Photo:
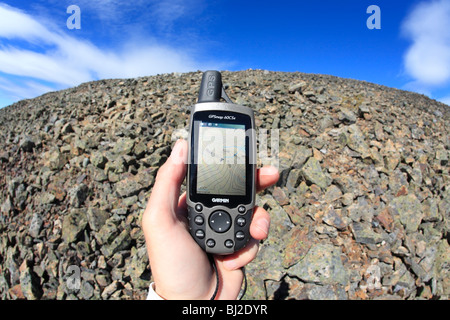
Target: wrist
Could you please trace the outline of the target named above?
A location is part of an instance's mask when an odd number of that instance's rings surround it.
[[[155,284],[153,281],[151,284],[150,282],[149,291],[146,300],[166,300],[163,296],[156,292]]]
[[[213,298],[216,298],[220,283],[217,282],[218,278],[216,275],[217,273],[214,271],[206,282],[204,286],[199,287],[197,282],[194,287],[187,288],[180,284],[179,286],[174,285],[169,288],[164,285],[159,285],[157,280],[151,283],[149,291],[149,297],[150,295],[150,291],[153,291],[152,295],[158,297],[162,300],[213,300]],[[151,300],[157,300],[154,296]]]

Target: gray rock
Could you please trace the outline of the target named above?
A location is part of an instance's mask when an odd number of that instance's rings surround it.
[[[335,185],[330,185],[327,189],[325,195],[324,194],[324,199],[327,203],[331,203],[339,199],[343,196],[342,191]]]
[[[115,184],[115,190],[120,197],[129,197],[135,195],[139,193],[139,191],[143,189],[143,186],[137,181],[135,177],[131,176],[128,177],[120,181]]]
[[[92,284],[90,282],[81,280],[82,281],[79,294],[82,299],[87,300],[91,298],[94,294],[94,288]]]
[[[271,229],[270,234],[268,240],[269,242],[273,241],[276,242],[280,238],[286,233],[290,231],[294,226],[285,210],[276,202],[272,196],[266,195],[267,196],[260,197],[257,203],[260,206],[267,206],[271,208]]]
[[[89,189],[85,184],[82,183],[69,190],[68,195],[69,193],[70,201],[70,205],[76,208],[78,208],[82,206],[87,198]]]
[[[77,135],[76,135],[74,139],[72,141],[70,145],[70,151],[73,155],[78,156],[82,155],[84,152],[88,150],[88,142],[83,138]]]
[[[297,83],[291,84],[288,89],[289,93],[293,93],[297,92],[297,91],[301,93],[303,90],[303,89],[307,87],[307,83],[304,81],[300,81]]]
[[[115,253],[119,251],[128,249],[131,244],[131,238],[128,229],[124,229],[109,245],[104,245],[101,249],[102,254],[106,257],[110,257]]]
[[[428,198],[423,202],[422,203],[423,221],[431,222],[435,222],[439,221],[443,218],[442,217],[439,213],[438,205],[436,199],[432,198]]]
[[[306,289],[307,293],[307,298],[311,300],[345,300],[347,299],[346,295],[345,290],[342,285],[322,285],[308,284]]]
[[[450,271],[449,267],[450,263],[450,247],[447,240],[444,239],[439,242],[438,251],[436,255],[436,258],[434,266],[434,278],[436,282],[436,286],[435,291],[436,295],[440,296],[444,296],[444,295],[448,297],[450,294]]]
[[[116,280],[111,283],[111,284],[104,288],[101,294],[102,299],[107,299],[111,297],[116,291],[120,289],[121,286],[120,283]]]
[[[73,128],[71,123],[66,123],[62,128],[60,132],[60,133],[64,135],[74,132]]]
[[[90,158],[90,162],[96,167],[103,169],[104,168],[106,163],[107,163],[107,159],[102,153],[97,151],[92,153]]]
[[[41,194],[39,198],[39,204],[49,204],[53,203],[56,199],[55,195],[49,192],[45,192]]]
[[[329,116],[324,116],[319,122],[319,129],[322,131],[326,131],[324,130],[328,128],[332,128],[334,127],[334,123],[332,118]]]
[[[100,229],[95,235],[97,242],[101,245],[105,245],[113,241],[119,233],[119,231],[116,225],[112,220],[113,219],[108,219],[103,225]]]
[[[24,180],[23,177],[17,177],[15,178],[10,180],[7,185],[8,194],[12,197],[14,197],[16,196],[16,192],[23,183]]]
[[[327,224],[334,227],[339,230],[345,230],[349,224],[349,220],[348,218],[344,216],[332,207],[329,207],[327,211],[325,213],[323,217],[323,221]]]
[[[246,297],[251,297],[251,299],[266,299],[265,282],[269,279],[279,281],[285,272],[282,263],[283,258],[282,253],[282,248],[278,245],[264,243],[261,247],[258,254],[253,263],[247,265],[246,268],[247,279],[248,281]]]
[[[136,287],[140,287],[145,288],[148,286],[147,280],[142,278],[148,267],[149,263],[146,247],[142,247],[138,249],[132,248],[131,253],[130,261],[126,264],[125,271],[125,276],[130,276],[132,280]]]
[[[19,148],[26,152],[32,152],[34,147],[35,147],[35,143],[31,137],[27,136],[26,136],[22,138],[19,144]]]
[[[4,202],[1,204],[0,208],[2,213],[7,214],[8,214],[14,210],[14,206],[9,195],[8,195]]]
[[[448,164],[449,156],[449,152],[447,150],[439,149],[437,151],[436,149],[436,153],[435,157],[437,161],[438,159],[441,165],[446,165]]]
[[[361,131],[357,125],[355,124],[354,124],[350,126],[349,125],[348,129],[350,133],[347,143],[348,147],[354,151],[359,153],[363,159],[364,158],[370,157],[370,152],[368,144],[367,144]]]
[[[352,124],[356,122],[357,118],[356,114],[351,110],[346,108],[342,108],[341,112],[339,114],[339,120]]]
[[[178,129],[174,130],[171,137],[171,141],[177,141],[178,139],[182,139],[187,140],[188,138],[189,133],[188,130],[184,129]]]
[[[5,163],[9,161],[9,152],[7,151],[0,151],[0,162],[5,162]]]
[[[299,146],[299,147],[295,149],[295,154],[292,161],[292,167],[295,168],[301,168],[306,161],[308,160],[308,158],[312,156],[312,151],[310,148],[303,146]]]
[[[317,160],[313,157],[311,157],[302,168],[302,172],[306,180],[319,186],[320,188],[325,189],[331,184],[331,178],[324,173],[318,160]]]
[[[115,144],[113,150],[113,151],[115,154],[126,155],[131,153],[133,149],[134,145],[134,140],[129,138],[120,138]]]
[[[66,162],[66,160],[64,156],[58,149],[54,149],[53,151],[49,151],[49,152],[45,158],[44,165],[46,165],[51,170],[56,171],[61,170],[64,166]]]
[[[26,184],[20,184],[15,191],[15,193],[14,202],[17,208],[18,206],[20,210],[24,210],[26,206],[26,203],[28,199],[29,193],[25,185]]]
[[[34,238],[36,238],[38,237],[42,227],[43,223],[43,219],[40,213],[35,212],[32,217],[30,224],[29,231],[30,236]]]
[[[146,154],[147,150],[147,145],[142,141],[140,141],[140,142],[134,145],[133,152],[134,156],[138,159],[141,159]]]
[[[382,242],[384,238],[383,235],[375,232],[368,223],[365,223],[353,222],[351,226],[352,227],[352,231],[355,238],[356,242],[364,244],[374,245]]]
[[[407,232],[416,232],[422,220],[424,214],[421,208],[421,203],[414,194],[408,194],[410,195],[401,196],[393,199],[390,204],[391,208],[392,208],[396,218],[404,225]]]
[[[341,259],[342,252],[340,248],[329,244],[317,244],[312,246],[309,251],[303,259],[295,265],[288,269],[289,276],[295,276],[301,279],[302,281],[325,285],[334,284],[340,284],[345,286],[349,280],[346,268],[344,266]]]
[[[110,176],[112,172],[113,173],[117,175],[115,176],[120,176],[117,174],[125,173],[127,170],[127,164],[123,156],[119,156],[117,157],[112,159],[108,162],[106,163],[104,171]]]
[[[62,229],[62,239],[67,243],[75,242],[82,233],[87,225],[87,221],[86,216],[84,210],[76,209],[72,209],[68,215],[64,216],[63,220]]]
[[[22,292],[26,299],[31,300],[36,300],[41,298],[42,294],[42,290],[39,279],[32,269],[27,265],[25,269],[20,272],[20,284]]]
[[[288,178],[287,176],[286,186],[289,192],[295,192],[296,189],[299,184],[301,176],[301,170],[299,169],[292,169],[289,173]]]
[[[109,217],[109,213],[105,210],[99,209],[101,208],[89,207],[86,214],[89,225],[91,230],[95,231],[99,231],[101,227],[105,224],[106,221]]]

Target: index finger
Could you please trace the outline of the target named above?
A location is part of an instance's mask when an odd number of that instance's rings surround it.
[[[257,169],[256,180],[256,184],[257,192],[264,190],[264,189],[273,185],[278,181],[279,177],[279,173],[277,168],[273,166],[266,166],[259,169]]]

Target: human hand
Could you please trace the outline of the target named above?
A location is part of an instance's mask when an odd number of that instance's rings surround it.
[[[216,276],[207,255],[197,244],[188,231],[186,193],[180,196],[180,187],[185,177],[187,168],[187,142],[183,140],[178,140],[174,147],[170,156],[166,162],[158,171],[152,192],[142,219],[142,226],[145,237],[150,264],[157,294],[166,299],[211,299],[216,288]],[[231,255],[224,256],[214,255],[220,281],[216,299],[237,299],[243,280],[243,273],[240,268],[252,261],[257,256],[259,241],[267,237],[270,223],[270,216],[263,208],[255,207],[250,229],[251,238],[245,248]],[[278,170],[274,167],[264,167],[257,170],[257,190],[260,191],[276,183],[279,177]]]

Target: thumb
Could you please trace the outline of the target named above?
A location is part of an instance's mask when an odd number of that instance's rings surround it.
[[[170,156],[166,162],[158,171],[149,201],[146,209],[157,215],[160,213],[166,216],[168,211],[172,213],[174,218],[178,202],[180,191],[180,187],[186,175],[187,151],[187,142],[181,139],[176,142]]]

